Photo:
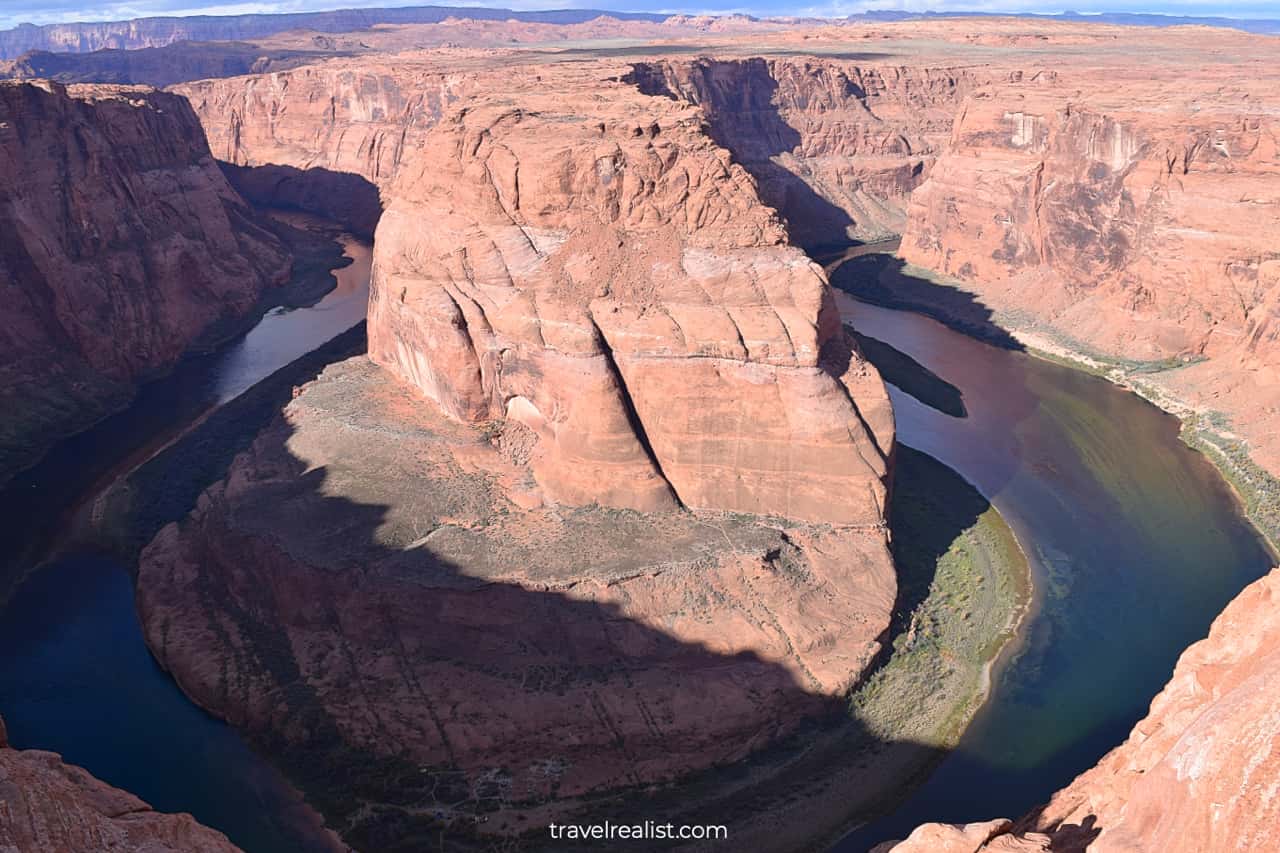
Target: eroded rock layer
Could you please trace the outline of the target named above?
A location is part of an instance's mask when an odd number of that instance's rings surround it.
[[[370,357],[336,365],[304,390],[183,523],[166,528],[143,554],[138,601],[151,649],[197,702],[255,734],[314,793],[350,839],[373,843],[389,824],[471,826],[464,814],[493,813],[483,833],[520,831],[581,808],[603,792],[679,780],[698,770],[742,759],[838,704],[879,653],[896,593],[883,518],[894,435],[885,387],[845,334],[822,270],[787,242],[786,226],[758,198],[755,179],[707,134],[700,107],[639,92],[621,62],[535,66],[521,77],[477,72],[430,108],[430,124],[377,174],[387,206],[377,230],[369,323]],[[412,67],[379,81],[377,90],[423,105],[415,80],[436,98],[441,81]]]
[[[1196,409],[1223,412],[1250,442],[1254,457],[1274,474],[1280,471],[1280,351],[1276,334],[1280,278],[1280,126],[1276,118],[1274,67],[1248,62],[1247,47],[1236,64],[1206,67],[1176,86],[1171,71],[1106,68],[1107,87],[1098,71],[1046,74],[976,91],[959,112],[950,146],[913,197],[900,253],[908,261],[952,278],[1013,326],[1064,340],[1076,351],[1166,369],[1186,362],[1191,365],[1152,379],[1163,389]]]
[[[239,849],[220,833],[199,824],[189,814],[160,814],[135,796],[105,784],[81,768],[66,764],[56,753],[9,748],[4,735],[4,724],[0,719],[0,849],[22,853],[111,853],[115,851],[147,851],[151,853],[238,853]]]
[[[795,241],[803,245],[839,244],[851,239],[869,241],[901,234],[909,195],[924,179],[949,138],[953,117],[966,92],[991,72],[974,67],[882,66],[813,57],[646,62],[637,63],[630,77],[643,91],[699,104],[707,114],[714,138],[760,181],[762,200],[781,212]]]
[[[5,295],[0,315],[0,405],[7,412],[0,425],[0,480],[33,459],[58,436],[81,427],[123,402],[137,379],[172,365],[211,323],[248,312],[266,288],[283,280],[290,270],[290,257],[275,236],[259,226],[210,156],[198,121],[183,98],[153,91],[90,86],[66,88],[53,84],[0,83],[0,285]]]

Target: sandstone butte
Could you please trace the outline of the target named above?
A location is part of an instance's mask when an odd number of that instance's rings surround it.
[[[0,850],[37,851],[44,853],[108,853],[112,851],[146,851],[150,853],[239,853],[223,834],[202,826],[188,814],[158,814],[137,797],[105,784],[81,768],[65,764],[58,755],[49,752],[12,749],[7,742],[3,720],[0,720]]]
[[[36,459],[58,437],[86,426],[128,400],[135,381],[170,367],[213,321],[249,312],[264,289],[283,280],[290,270],[290,256],[274,235],[257,224],[249,207],[230,187],[210,154],[196,117],[185,99],[161,92],[112,87],[0,82],[0,286],[7,295],[0,311],[0,402],[11,414],[0,437],[0,481]]]
[[[883,519],[893,442],[893,418],[883,383],[843,330],[823,271],[791,244],[775,211],[759,202],[754,178],[707,133],[699,106],[640,92],[623,64],[561,64],[471,74],[455,83],[411,67],[375,84],[356,80],[351,97],[435,99],[428,126],[393,153],[374,141],[363,175],[380,182],[386,210],[377,226],[367,356],[333,366],[306,387],[184,522],[165,528],[142,555],[138,604],[150,647],[192,699],[268,743],[298,778],[343,783],[346,806],[327,813],[350,840],[374,841],[385,828],[489,814],[488,831],[523,831],[588,806],[599,794],[664,783],[743,758],[837,706],[879,652],[896,593]],[[294,94],[277,81],[248,82],[259,94],[312,100],[305,74]],[[241,144],[263,132],[240,125]]]

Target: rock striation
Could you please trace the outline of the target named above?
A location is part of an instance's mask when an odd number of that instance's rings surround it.
[[[127,400],[135,381],[171,366],[212,323],[249,312],[265,289],[287,278],[291,258],[276,237],[257,223],[251,210],[228,184],[207,149],[197,118],[181,97],[147,90],[92,86],[65,88],[58,84],[0,82],[0,228],[6,236],[0,246],[0,287],[5,293],[0,334],[0,401],[8,413],[0,430],[0,479],[33,460],[56,438],[86,425]]]
[[[415,386],[451,416],[474,422],[511,419],[538,438],[531,462],[540,485],[554,501],[649,510],[672,506],[780,515],[810,521],[872,525],[881,523],[893,418],[879,378],[846,338],[822,271],[793,247],[772,210],[759,204],[751,177],[701,132],[699,110],[668,105],[617,84],[589,91],[572,111],[557,107],[557,95],[528,90],[513,109],[492,96],[476,97],[434,128],[421,154],[400,177],[378,230],[370,313],[370,357]]]
[[[1184,853],[1199,851],[1251,851],[1269,848],[1280,810],[1274,791],[1280,774],[1280,719],[1274,698],[1280,689],[1280,569],[1247,587],[1214,622],[1208,638],[1186,649],[1169,683],[1153,701],[1148,716],[1135,726],[1128,740],[1058,793],[1043,808],[1017,822],[999,821],[959,828],[931,824],[918,828],[906,842],[887,847],[896,853],[1019,850],[1089,851],[1099,853],[1157,850]]]
[[[197,823],[189,814],[158,814],[137,797],[103,783],[80,768],[67,764],[55,753],[10,748],[5,740],[3,721],[0,721],[0,849],[21,853],[103,853],[126,850],[153,853],[238,853],[238,849],[222,834]]]
[[[1094,72],[1047,73],[975,91],[959,112],[950,145],[912,199],[900,253],[905,260],[948,277],[1016,328],[1064,341],[1072,350],[1149,370],[1188,366],[1150,379],[1170,396],[1197,410],[1222,412],[1249,442],[1255,459],[1274,474],[1280,471],[1280,347],[1276,347],[1275,320],[1280,285],[1280,127],[1268,98],[1277,81],[1259,67],[1262,76],[1252,79],[1240,67],[1208,68],[1173,90],[1157,72],[1109,69],[1110,88],[1099,86]]]

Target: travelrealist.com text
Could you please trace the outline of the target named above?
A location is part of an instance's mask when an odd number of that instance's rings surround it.
[[[647,820],[641,823],[616,823],[610,822],[582,825],[551,823],[549,828],[552,839],[559,840],[604,841],[609,840],[706,840],[728,839],[727,827],[720,825],[678,825]]]

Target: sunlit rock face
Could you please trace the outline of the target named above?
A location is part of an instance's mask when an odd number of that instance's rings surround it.
[[[370,355],[455,417],[471,421],[514,419],[538,438],[532,464],[541,486],[557,501],[654,509],[672,505],[767,514],[813,521],[872,525],[880,523],[893,420],[880,379],[845,339],[822,271],[792,246],[773,210],[759,203],[753,179],[703,132],[699,110],[616,83],[591,85],[570,78],[581,93],[569,110],[545,85],[510,95],[470,98],[430,134],[417,161],[400,175],[378,232],[370,320]]]
[[[901,234],[910,194],[923,181],[949,140],[953,117],[968,91],[992,74],[986,69],[948,64],[884,67],[871,62],[806,57],[802,58],[672,60],[637,63],[630,76],[642,90],[699,105],[708,117],[711,134],[759,181],[761,198],[779,211],[788,224],[793,241],[802,245],[840,244],[849,240],[871,241]]]
[[[127,398],[134,381],[171,366],[211,323],[247,312],[267,287],[285,280],[291,259],[276,237],[259,225],[243,200],[230,188],[208,151],[199,122],[183,98],[148,90],[110,87],[0,82],[0,249],[0,286],[7,295],[0,309],[0,399],[8,411],[0,441],[0,479],[36,457],[57,436],[87,425]]]
[[[1167,686],[1152,702],[1148,716],[1135,726],[1128,740],[1054,796],[1046,806],[1014,823],[1006,820],[960,827],[930,824],[918,828],[904,843],[884,846],[895,853],[963,853],[1004,850],[1059,850],[1098,853],[1249,851],[1268,849],[1280,812],[1275,792],[1280,772],[1280,715],[1275,698],[1280,692],[1280,569],[1247,587],[1215,621],[1207,638],[1184,651]]]

